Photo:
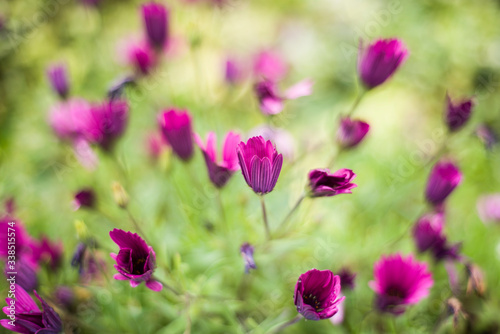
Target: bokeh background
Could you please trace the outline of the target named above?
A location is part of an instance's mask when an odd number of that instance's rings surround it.
[[[111,156],[97,150],[100,165],[93,172],[81,167],[70,148],[56,138],[47,122],[49,110],[59,100],[51,90],[45,72],[49,64],[61,61],[68,66],[72,94],[95,102],[104,99],[111,83],[133,71],[123,60],[120,42],[142,34],[141,1],[102,0],[96,7],[69,0],[25,0],[0,2],[0,14],[5,26],[0,31],[0,199],[15,198],[17,217],[24,222],[30,234],[64,241],[64,260],[60,270],[40,270],[38,291],[50,301],[56,286],[65,285],[73,289],[79,304],[73,314],[61,317],[72,327],[67,333],[268,333],[296,315],[292,295],[298,275],[312,268],[338,270],[345,265],[357,273],[355,290],[346,292],[344,324],[334,326],[329,320],[300,322],[286,329],[285,333],[359,333],[392,332],[403,333],[458,332],[497,333],[500,329],[498,314],[500,310],[500,227],[482,223],[475,207],[479,196],[499,191],[500,164],[498,148],[489,151],[475,135],[476,126],[485,122],[497,128],[500,105],[500,5],[498,1],[424,0],[420,1],[312,0],[229,0],[221,7],[209,2],[161,1],[171,9],[171,30],[179,45],[156,71],[125,92],[131,112],[128,128]],[[157,129],[157,113],[173,105],[191,111],[195,131],[203,136],[213,130],[221,137],[231,129],[246,135],[257,126],[268,123],[287,130],[293,138],[293,158],[286,158],[276,189],[265,198],[273,232],[302,193],[309,169],[326,167],[337,149],[334,142],[338,116],[349,109],[359,90],[356,67],[359,42],[383,37],[400,37],[411,51],[408,60],[390,81],[366,95],[355,114],[372,125],[367,139],[355,150],[338,155],[333,169],[350,168],[357,174],[353,194],[305,201],[291,219],[287,237],[266,243],[258,199],[238,171],[220,194],[227,222],[222,221],[217,192],[208,179],[205,164],[199,150],[187,166],[166,151],[156,163],[147,155],[146,136]],[[448,201],[446,231],[449,240],[463,243],[462,253],[484,270],[487,289],[482,297],[470,293],[462,300],[467,319],[460,317],[458,329],[454,329],[446,302],[452,295],[444,267],[427,256],[418,256],[431,265],[435,284],[429,297],[396,319],[372,313],[374,294],[367,284],[373,277],[373,264],[383,254],[416,252],[410,231],[417,217],[427,210],[423,191],[435,155],[447,137],[443,117],[446,91],[453,97],[475,96],[477,105],[467,127],[446,141],[445,155],[456,160],[464,174],[464,180]],[[269,48],[281,54],[291,67],[282,85],[286,87],[306,77],[315,80],[313,95],[288,102],[283,113],[270,119],[260,113],[250,78],[233,88],[224,81],[224,62],[229,55],[248,60],[256,53]],[[118,250],[107,234],[115,227],[133,231],[129,215],[114,203],[111,182],[119,181],[130,196],[130,212],[140,223],[157,254],[157,276],[188,295],[176,296],[166,291],[155,293],[142,286],[132,289],[127,282],[110,280],[114,271],[109,252]],[[95,253],[106,262],[107,271],[101,279],[83,284],[70,262],[83,228],[81,221],[100,247]],[[76,190],[91,186],[97,193],[98,209],[73,211],[71,203]],[[258,269],[245,276],[239,246],[246,241],[254,245]],[[459,267],[461,285],[466,286],[467,274]],[[7,295],[7,281],[1,280],[1,295]]]

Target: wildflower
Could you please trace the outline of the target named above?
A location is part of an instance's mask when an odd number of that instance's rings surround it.
[[[341,169],[333,173],[330,173],[329,169],[314,169],[308,173],[309,183],[309,195],[312,197],[318,197],[333,196],[346,193],[352,193],[351,189],[357,187],[357,185],[350,182],[357,176],[352,170],[346,169]]]
[[[462,175],[459,169],[454,163],[447,161],[441,161],[436,163],[431,172],[427,183],[426,192],[426,197],[427,201],[435,206],[440,206],[451,193],[462,181]]]
[[[193,144],[192,121],[191,115],[185,110],[169,109],[171,110],[165,111],[159,115],[159,121],[161,130],[164,137],[167,140],[175,154],[184,161],[190,160],[193,154]]]
[[[311,95],[313,83],[311,80],[305,80],[298,83],[291,87],[282,94],[278,90],[276,83],[266,79],[255,84],[254,90],[259,101],[260,108],[263,113],[267,115],[272,115],[280,113],[284,107],[284,101],[288,99],[295,99],[301,97]]]
[[[454,103],[451,99],[447,93],[446,98],[446,107],[445,120],[448,127],[450,131],[456,131],[463,127],[469,119],[475,102],[471,99],[465,99],[461,101]]]
[[[488,150],[491,150],[493,147],[498,141],[498,137],[493,128],[490,126],[486,124],[480,124],[476,129],[475,134],[476,132],[476,135],[483,143]]]
[[[489,195],[481,196],[477,202],[477,208],[479,215],[480,219],[485,223],[491,222],[495,222],[500,223],[500,194],[496,193],[498,194],[493,194]]]
[[[342,288],[346,288],[352,290],[355,288],[355,283],[356,273],[354,273],[349,269],[345,267],[343,267],[340,271],[338,275],[340,277],[340,281]]]
[[[254,249],[254,247],[248,243],[244,243],[240,248],[240,252],[244,260],[245,266],[245,273],[248,274],[250,270],[251,269],[255,269],[257,268],[253,257]]]
[[[95,199],[95,194],[92,188],[85,188],[80,190],[75,194],[73,202],[73,206],[75,211],[82,207],[85,208],[93,208],[95,205],[96,197]]]
[[[288,66],[282,56],[277,53],[273,51],[262,51],[255,56],[253,69],[256,77],[262,77],[269,80],[274,82],[282,80],[288,72]]]
[[[113,276],[117,280],[129,280],[131,287],[137,287],[140,283],[144,281],[147,287],[154,291],[160,291],[163,287],[161,283],[152,278],[152,276],[155,266],[156,257],[152,247],[147,245],[143,239],[135,233],[127,232],[119,229],[115,229],[110,232],[111,239],[120,247],[119,254],[111,253],[110,255],[116,262],[115,268],[119,273]]]
[[[141,9],[145,28],[147,34],[148,42],[150,46],[160,50],[168,43],[169,33],[169,13],[167,9],[162,4],[151,2],[146,4],[142,5]]]
[[[47,76],[51,85],[53,89],[60,97],[64,99],[68,96],[69,90],[69,85],[67,71],[65,66],[61,64],[54,64],[47,69]]]
[[[66,101],[63,101],[53,107],[50,112],[49,117],[49,122],[55,134],[62,140],[73,141],[81,135],[82,121],[82,117],[87,117],[90,109],[90,105],[86,100],[79,98],[73,98]]]
[[[294,303],[297,307],[297,311],[308,320],[317,320],[330,318],[338,312],[338,306],[346,297],[340,297],[341,284],[339,276],[334,275],[330,270],[325,270],[321,271],[316,269],[312,269],[301,275],[296,283],[294,295]]]
[[[368,123],[358,120],[354,120],[348,117],[341,118],[340,125],[337,135],[337,139],[339,143],[342,148],[352,148],[358,145],[364,138],[367,134],[370,127]]]

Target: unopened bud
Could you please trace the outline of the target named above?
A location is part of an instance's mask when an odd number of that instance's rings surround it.
[[[129,202],[129,198],[127,193],[123,187],[119,182],[115,181],[112,185],[112,189],[115,202],[117,203],[120,208],[125,209],[127,206]]]

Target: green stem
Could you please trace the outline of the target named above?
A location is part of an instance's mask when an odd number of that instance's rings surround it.
[[[273,334],[275,333],[279,333],[288,327],[296,323],[302,319],[302,315],[299,314],[299,315],[278,327],[276,330],[272,331]]]
[[[271,238],[270,229],[269,227],[267,215],[266,208],[263,195],[261,196],[260,197],[261,201],[261,205],[263,217],[265,228],[267,239],[270,240]]]
[[[293,207],[281,223],[279,228],[280,230],[284,228],[292,215],[298,208],[306,196],[306,195],[305,191],[299,198]]]
[[[361,93],[359,93],[352,106],[348,113],[347,112],[346,116],[351,116],[357,108],[360,103],[365,95],[366,91],[367,90],[362,90]]]

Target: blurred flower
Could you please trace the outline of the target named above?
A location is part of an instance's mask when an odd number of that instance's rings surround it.
[[[56,135],[62,140],[72,141],[81,136],[82,120],[82,115],[88,115],[90,108],[90,104],[85,100],[81,98],[72,98],[68,100],[60,102],[51,109],[49,116],[49,122]]]
[[[260,108],[263,113],[267,115],[272,115],[280,113],[284,107],[284,101],[287,99],[294,99],[312,94],[312,90],[313,82],[308,79],[300,82],[291,87],[282,94],[279,93],[275,82],[266,79],[262,81],[257,82],[254,87],[255,92],[259,101]]]
[[[88,170],[95,170],[98,164],[98,158],[96,154],[90,145],[88,141],[84,138],[78,137],[73,142],[73,149],[75,156],[81,165]]]
[[[49,240],[46,236],[42,236],[40,241],[36,240],[32,241],[31,246],[33,250],[34,259],[37,263],[44,262],[48,263],[51,270],[57,270],[61,264],[62,257],[63,253],[63,245],[61,241],[56,243]]]
[[[486,281],[485,276],[483,272],[480,267],[472,263],[467,263],[466,268],[468,277],[467,288],[467,294],[470,294],[474,290],[479,296],[483,296],[486,291]]]
[[[353,273],[349,268],[343,267],[340,271],[338,275],[340,277],[340,281],[342,288],[346,288],[352,290],[355,288],[355,283],[356,273]]]
[[[54,294],[54,295],[56,302],[60,305],[61,305],[67,310],[73,309],[75,305],[76,298],[75,294],[72,289],[68,286],[59,286],[55,289]]]
[[[37,269],[37,262],[34,257],[32,249],[32,239],[23,226],[22,222],[11,216],[5,216],[0,219],[0,259],[6,260],[14,253],[16,257],[16,260],[22,259],[31,265],[32,268]]]
[[[446,123],[450,131],[456,131],[463,127],[469,119],[475,102],[471,99],[466,99],[457,103],[453,103],[450,97],[447,92],[446,99],[447,104],[446,107],[446,112],[445,117]]]
[[[337,133],[337,139],[339,143],[342,148],[351,148],[357,146],[364,138],[367,134],[370,127],[368,123],[358,120],[354,120],[349,117],[343,117],[340,122],[340,126]]]
[[[123,187],[119,182],[115,181],[112,184],[112,189],[113,195],[115,202],[120,208],[125,209],[128,205],[129,201],[129,197],[127,193]]]
[[[454,329],[457,330],[458,326],[459,316],[463,316],[461,317],[466,318],[468,317],[466,313],[464,312],[462,304],[456,297],[453,297],[447,300],[448,312],[452,314],[453,316],[453,321]]]
[[[498,137],[494,130],[489,126],[485,124],[481,124],[476,128],[476,132],[477,137],[481,140],[488,150],[491,150],[493,147],[498,141]]]
[[[15,263],[15,266],[11,267],[8,265],[5,266],[4,274],[8,280],[11,276],[15,276],[15,283],[19,285],[26,290],[32,290],[38,288],[38,279],[36,270],[33,266],[33,264],[25,260],[24,257],[18,257]],[[8,274],[11,272],[17,273],[14,275]]]
[[[216,148],[216,137],[215,133],[211,132],[207,135],[206,146],[204,144],[201,138],[197,135],[195,135],[195,139],[203,154],[207,166],[209,177],[213,184],[218,188],[222,188],[227,182],[234,172],[239,169],[238,158],[236,152],[236,147],[240,141],[240,135],[230,131],[227,134],[224,140],[222,155],[222,161],[218,163]]]
[[[455,164],[449,161],[439,161],[434,166],[429,176],[426,189],[426,198],[428,202],[436,206],[440,206],[450,194],[462,181],[462,174]]]
[[[143,20],[144,24],[147,35],[148,41],[151,47],[161,50],[168,42],[169,34],[169,13],[167,9],[161,4],[153,2],[150,2],[141,6]]]
[[[162,112],[159,116],[159,120],[160,128],[164,137],[168,142],[176,155],[184,161],[190,160],[193,155],[193,143],[192,122],[192,118],[187,110],[170,109],[170,110]]]
[[[73,206],[75,211],[82,207],[85,208],[93,208],[95,205],[96,197],[95,199],[95,194],[92,188],[85,188],[80,190],[75,194],[73,202]]]
[[[127,232],[119,229],[115,229],[110,232],[111,239],[120,247],[119,254],[111,253],[110,255],[117,263],[115,267],[119,274],[114,275],[115,280],[129,280],[131,287],[137,287],[140,283],[144,281],[147,287],[154,291],[160,291],[163,287],[161,283],[153,279],[152,276],[155,266],[156,257],[152,247],[147,245],[145,241],[135,233]]]
[[[341,284],[339,276],[334,275],[330,270],[325,270],[321,271],[316,269],[312,269],[301,275],[296,283],[294,295],[294,303],[297,307],[297,311],[308,320],[317,320],[330,318],[338,312],[338,306],[346,297],[340,297]]]
[[[485,223],[491,222],[500,223],[500,193],[495,194],[487,195],[479,197],[477,203],[477,208],[479,215],[480,219]]]
[[[16,202],[13,196],[5,200],[4,205],[7,216],[13,216],[16,210]]]
[[[244,260],[245,266],[245,273],[248,274],[250,270],[251,269],[255,269],[257,268],[253,257],[254,249],[254,247],[248,243],[244,243],[240,248],[240,252]]]
[[[383,83],[392,76],[399,66],[403,64],[408,56],[408,51],[402,41],[397,39],[379,39],[364,48],[361,42],[358,59],[358,73],[363,83],[367,89],[371,89]]]
[[[431,214],[427,214],[419,218],[413,229],[413,237],[415,241],[418,251],[422,253],[430,249],[436,245],[441,236],[444,223],[444,213],[433,213]]]
[[[245,72],[243,67],[241,63],[234,59],[229,58],[225,60],[224,73],[224,77],[227,83],[231,85],[235,85],[239,83],[243,80],[245,76]]]
[[[288,66],[282,56],[277,53],[273,51],[262,51],[255,56],[253,69],[256,77],[262,77],[269,80],[274,82],[282,80],[286,76],[288,72]]]
[[[252,129],[249,134],[250,137],[258,136],[262,136],[265,140],[269,140],[275,144],[278,151],[287,159],[292,160],[294,155],[294,138],[291,133],[284,129],[280,128],[276,128],[266,124],[263,125],[260,125]]]
[[[252,188],[255,193],[262,195],[271,192],[274,188],[277,182],[282,166],[283,160],[283,156],[277,152],[271,141],[266,141],[260,136],[250,138],[246,143],[240,142],[237,147],[237,153],[242,173],[248,186]]]
[[[51,85],[53,89],[60,97],[64,99],[68,96],[69,88],[68,76],[66,67],[62,64],[55,64],[48,67],[47,72],[47,76]]]
[[[136,84],[135,83],[135,78],[131,76],[128,76],[120,78],[112,83],[107,95],[109,100],[113,100],[121,98],[123,94],[125,87]]]
[[[376,300],[376,305],[379,310],[385,312],[389,312],[397,315],[405,312],[405,306],[418,303],[421,300],[428,296],[430,288],[433,286],[433,280],[426,264],[414,260],[413,255],[403,258],[400,253],[383,257],[374,265],[374,271],[375,281],[370,281],[369,286],[374,290],[377,295]]]
[[[97,144],[106,151],[111,151],[116,141],[124,132],[128,122],[129,106],[125,100],[113,100],[111,101],[106,101],[100,104],[93,105],[82,122],[82,133],[89,142]]]
[[[78,269],[80,275],[83,273],[84,269],[84,260],[87,247],[88,246],[84,243],[79,243],[73,255],[71,262],[71,266]]]
[[[124,59],[125,63],[134,68],[138,76],[150,74],[152,69],[156,66],[157,60],[154,50],[150,47],[148,43],[142,40],[135,41],[133,40],[128,41],[124,47]]]
[[[147,135],[146,147],[148,154],[152,161],[156,161],[159,157],[161,154],[163,150],[168,144],[165,139],[163,135],[160,133],[151,133]]]
[[[340,303],[337,308],[338,308],[338,312],[331,317],[330,320],[331,323],[336,326],[342,324],[345,316],[345,303]],[[342,295],[340,295],[341,298],[346,298]]]
[[[62,333],[62,323],[58,314],[38,295],[36,291],[33,291],[35,295],[42,304],[42,312],[32,298],[20,285],[15,284],[15,299],[6,298],[7,306],[2,309],[9,319],[4,319],[0,320],[0,324],[5,328],[14,332],[28,334],[51,334]]]
[[[357,187],[357,185],[350,182],[357,176],[352,170],[346,169],[341,169],[333,173],[330,173],[329,169],[315,169],[310,171],[308,175],[309,183],[309,196],[314,197],[327,197],[334,196],[339,194],[352,193],[351,189]]]

